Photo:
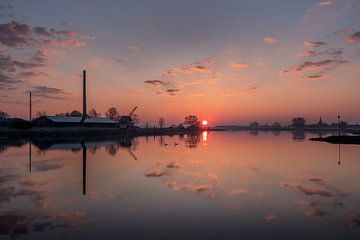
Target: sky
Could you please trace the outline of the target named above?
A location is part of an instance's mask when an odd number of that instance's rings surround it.
[[[163,116],[166,124],[181,123],[186,115],[196,115],[201,119],[207,119],[210,125],[229,124],[247,124],[253,121],[270,124],[277,121],[283,124],[289,123],[293,117],[305,117],[308,122],[318,122],[320,115],[325,122],[335,122],[339,113],[344,120],[354,123],[360,121],[359,103],[360,99],[360,0],[319,1],[313,0],[294,1],[276,0],[269,1],[251,0],[157,0],[117,1],[113,0],[55,1],[13,1],[1,0],[0,7],[0,110],[14,116],[28,118],[28,91],[33,93],[33,112],[45,112],[50,115],[82,108],[82,71],[86,68],[88,76],[87,101],[88,109],[94,108],[103,114],[110,107],[116,107],[121,114],[128,114],[136,105],[141,124],[154,124]]]

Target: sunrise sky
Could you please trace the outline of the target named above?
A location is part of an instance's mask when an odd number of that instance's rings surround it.
[[[88,70],[88,109],[93,108],[103,113],[112,105],[125,115],[136,105],[141,123],[155,123],[161,115],[167,124],[181,122],[186,114],[195,114],[201,119],[207,119],[210,125],[221,124],[247,124],[252,121],[271,124],[275,121],[288,124],[293,116],[304,116],[309,122],[318,120],[321,115],[326,122],[336,121],[338,113],[349,122],[360,121],[359,105],[360,101],[360,0],[322,1],[307,0],[301,1],[215,0],[91,1],[3,1],[0,6],[0,109],[14,116],[28,117],[28,91],[33,91],[34,111],[45,111],[48,115],[75,109],[81,110],[82,69]]]

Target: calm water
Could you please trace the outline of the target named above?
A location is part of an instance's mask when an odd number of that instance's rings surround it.
[[[29,143],[24,141],[7,142],[3,140],[0,144],[0,239],[100,239],[268,239],[360,239],[360,145],[340,145],[341,162],[339,166],[339,146],[302,140],[303,136],[284,132],[279,133],[233,132],[211,132],[197,136],[143,137],[113,141],[57,142],[46,141]],[[29,154],[31,148],[31,162]]]

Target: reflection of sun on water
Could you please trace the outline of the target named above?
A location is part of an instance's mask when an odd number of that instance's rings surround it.
[[[207,141],[208,137],[208,131],[203,131],[202,134],[202,139],[205,143]]]

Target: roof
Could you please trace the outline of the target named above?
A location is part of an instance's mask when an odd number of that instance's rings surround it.
[[[45,117],[54,122],[59,123],[80,123],[82,119],[82,117],[76,117],[58,116],[45,116]],[[85,118],[84,123],[101,123],[116,124],[117,122],[111,119],[105,118]]]

